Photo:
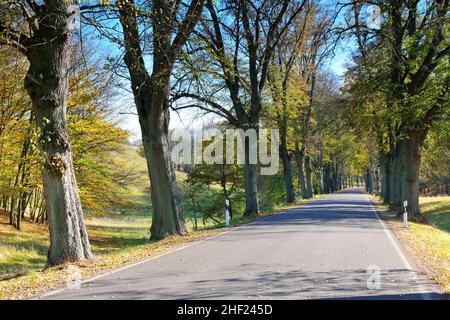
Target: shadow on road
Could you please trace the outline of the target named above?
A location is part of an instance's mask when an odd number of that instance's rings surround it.
[[[411,281],[412,274],[410,270],[400,269],[382,270],[380,289],[367,289],[367,282],[368,276],[365,270],[337,270],[330,272],[321,272],[293,270],[286,272],[276,271],[277,265],[244,264],[236,268],[217,275],[216,279],[203,279],[199,273],[194,280],[179,285],[175,283],[157,287],[150,292],[144,288],[140,288],[140,279],[123,277],[121,283],[127,283],[126,298],[131,299],[248,299],[299,299],[388,299],[393,300],[422,299],[420,281]],[[115,287],[117,280],[110,280],[102,279],[89,289],[93,295],[85,295],[83,299],[98,298],[113,298],[120,299],[126,292],[118,290],[107,290]],[[175,275],[170,272],[160,272],[157,277],[153,276],[156,282]],[[260,270],[243,277],[233,277],[233,274],[245,274],[247,270]],[[176,277],[184,277],[183,273],[177,273]],[[405,294],[398,294],[398,292],[405,292]],[[266,268],[271,270],[261,270]]]

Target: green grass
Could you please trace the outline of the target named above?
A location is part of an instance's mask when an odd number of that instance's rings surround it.
[[[430,224],[439,229],[450,233],[450,196],[440,196],[436,197],[420,197],[420,207],[422,212],[427,218]]]
[[[402,227],[403,222],[394,220],[388,222],[391,226],[398,239],[402,241],[409,248],[411,253],[425,266],[433,279],[440,283],[446,292],[450,293],[450,197],[446,196],[441,196],[437,197],[420,197],[420,206],[422,214],[426,217],[429,224],[410,222],[407,230]]]
[[[0,280],[2,280],[17,276],[26,274],[31,270],[36,270],[41,269],[45,266],[48,247],[48,237],[46,233],[46,227],[39,225],[24,223],[23,227],[23,231],[18,231],[6,224],[6,215],[2,214],[0,217]]]
[[[149,229],[151,224],[151,216],[137,216],[139,215],[125,216],[121,215],[122,216],[96,217],[90,217],[86,222],[90,238],[92,248],[94,255],[104,255],[125,250],[129,247],[144,245],[148,242],[150,235]]]

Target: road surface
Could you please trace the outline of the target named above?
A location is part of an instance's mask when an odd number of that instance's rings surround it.
[[[360,189],[350,189],[346,191],[326,196],[285,212],[265,218],[187,247],[105,275],[83,283],[79,289],[64,288],[40,297],[42,299],[337,299],[422,299],[433,298],[433,286],[424,275],[414,271],[385,226],[378,218],[366,195]]]

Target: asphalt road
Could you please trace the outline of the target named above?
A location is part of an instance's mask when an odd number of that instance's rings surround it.
[[[378,218],[366,195],[358,189],[351,189],[346,191],[327,196],[283,213],[268,217],[178,250],[85,282],[79,289],[64,288],[38,298],[45,299],[336,299],[433,299],[434,286],[424,276],[413,270],[390,233]]]

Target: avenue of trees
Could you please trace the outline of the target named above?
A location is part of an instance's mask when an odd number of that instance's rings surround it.
[[[362,129],[360,135],[366,137],[371,150],[369,162],[370,166],[367,176],[368,190],[380,194],[385,202],[400,206],[404,201],[408,201],[408,211],[420,219],[419,211],[420,167],[424,144],[431,130],[430,140],[435,139],[437,134],[443,137],[440,158],[447,162],[446,183],[448,190],[448,118],[450,110],[449,87],[450,83],[449,62],[450,49],[449,18],[449,1],[381,1],[369,2],[361,1],[349,4],[346,17],[347,29],[356,42],[358,48],[353,57],[354,65],[347,73],[346,91],[350,96],[348,101],[350,122],[355,126]],[[447,133],[442,132],[442,128],[446,128]]]
[[[142,173],[121,157],[128,144],[128,133],[117,126],[120,117],[116,108],[125,92],[131,95],[139,122],[142,141],[141,150],[147,164],[152,212],[151,239],[156,240],[187,232],[184,208],[192,212],[195,229],[199,218],[219,221],[226,199],[233,199],[233,213],[251,217],[274,204],[291,203],[351,186],[362,186],[396,208],[407,199],[410,212],[419,219],[419,191],[431,188],[448,194],[449,174],[449,117],[450,46],[448,1],[392,0],[330,2],[317,0],[118,0],[114,1],[30,0],[0,0],[0,202],[0,208],[9,214],[10,223],[18,228],[25,215],[35,222],[48,223],[50,232],[49,266],[92,257],[83,213],[106,213],[118,207],[133,210],[134,204],[127,195],[127,186],[133,185]],[[220,126],[241,129],[278,128],[281,171],[273,176],[260,175],[260,165],[249,162],[251,146],[245,145],[245,164],[187,165],[175,168],[171,160],[170,115],[187,110],[200,116],[214,116]],[[346,46],[352,58],[343,80],[332,72],[333,57]],[[183,181],[176,174],[181,168],[186,175]],[[206,198],[211,201],[198,201],[201,193]]]

